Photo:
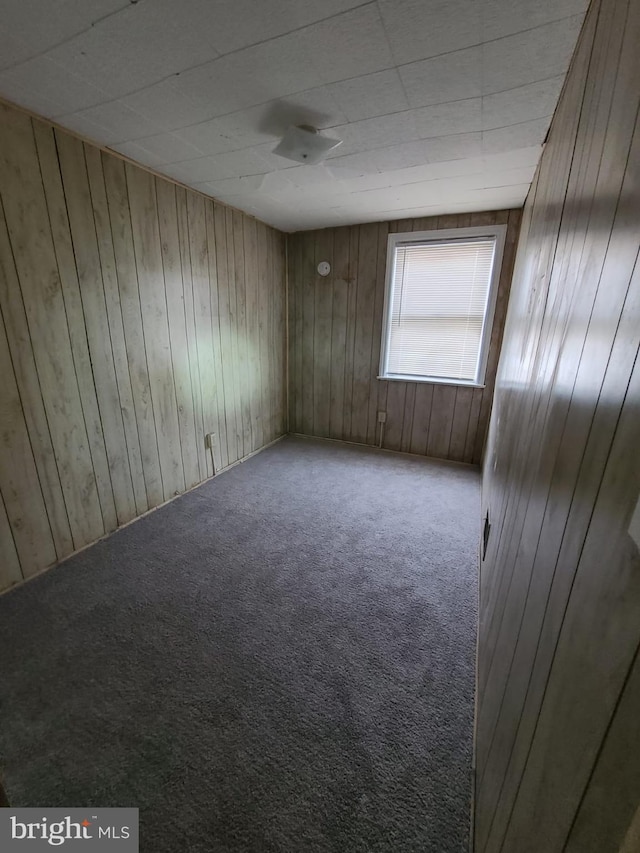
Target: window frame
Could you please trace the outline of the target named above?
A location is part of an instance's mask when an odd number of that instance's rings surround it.
[[[384,381],[398,381],[448,385],[477,388],[485,388],[486,372],[502,266],[507,227],[505,223],[494,225],[392,233],[388,235],[381,349],[378,379]],[[387,367],[391,329],[390,317],[392,305],[391,292],[395,275],[396,249],[399,244],[435,242],[444,242],[467,239],[471,240],[480,237],[495,237],[495,251],[486,309],[483,322],[477,372],[474,380],[392,374],[388,374]]]

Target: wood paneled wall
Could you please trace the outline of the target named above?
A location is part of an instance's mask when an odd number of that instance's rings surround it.
[[[481,578],[475,851],[479,853],[601,853],[640,850],[640,503],[640,265],[640,130],[637,123],[640,100],[640,3],[623,0],[595,0],[590,11],[525,209],[485,460],[483,502],[492,526]]]
[[[289,302],[289,423],[292,432],[375,445],[379,443],[378,411],[387,412],[383,441],[384,448],[466,462],[479,463],[485,441],[521,212],[514,210],[472,214],[463,214],[334,228],[293,234],[288,238]],[[378,380],[382,327],[388,233],[393,232],[446,229],[500,223],[508,223],[506,243],[484,390],[450,385]],[[321,260],[329,260],[332,270],[329,276],[322,278],[315,269]]]
[[[219,471],[286,432],[284,235],[249,217],[149,173],[5,104],[0,107],[0,589],[23,579],[213,475],[211,451],[205,448],[205,433],[215,433],[213,455]]]

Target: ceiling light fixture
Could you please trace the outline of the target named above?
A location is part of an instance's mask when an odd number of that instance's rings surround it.
[[[326,137],[320,134],[316,128],[306,125],[301,126],[293,126],[288,129],[281,141],[273,152],[282,157],[304,164],[315,165],[324,160],[330,151],[342,144],[342,140]]]

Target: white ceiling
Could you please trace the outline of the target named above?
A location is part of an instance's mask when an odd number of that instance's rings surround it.
[[[3,0],[0,22],[0,95],[79,133],[287,231],[369,221],[520,206],[526,196],[587,5],[585,0],[232,0]],[[300,166],[271,153],[289,124],[312,124],[344,140],[321,166]]]

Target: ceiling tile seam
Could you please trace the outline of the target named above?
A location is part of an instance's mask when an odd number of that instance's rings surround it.
[[[360,190],[349,190],[345,192],[350,195],[357,195],[365,193],[378,191],[381,189],[394,189],[419,184],[450,180],[455,177],[469,177],[475,175],[482,174],[482,171],[468,173],[462,176],[448,176],[424,180],[412,181],[402,184],[394,184],[383,187],[377,187]],[[227,180],[240,180],[245,178],[266,176],[274,172],[256,172],[221,178],[213,178],[202,181],[194,182],[199,185]],[[431,161],[426,160],[423,165],[427,166],[432,165],[437,165],[448,162],[456,162],[467,158],[457,158],[450,161],[443,160]],[[395,146],[385,146],[377,149],[371,149],[363,153],[369,154],[378,151],[382,151]],[[528,123],[528,120],[511,125],[506,125],[501,128],[493,128],[490,130],[502,129]],[[458,136],[461,134],[449,134],[444,136],[430,137],[430,139],[446,139],[451,136]],[[385,170],[386,173],[390,173],[402,171],[406,168],[415,168],[413,167],[401,167],[397,169]],[[285,166],[281,171],[285,171],[289,168],[297,168],[295,164],[291,167]],[[494,156],[489,154],[481,154],[480,157]],[[342,181],[347,179],[339,178],[333,178],[337,181]],[[181,164],[164,164],[164,168],[170,165],[182,165]],[[384,174],[381,172],[374,172],[373,174]],[[194,161],[182,161],[186,163]],[[109,149],[111,152],[115,149]]]
[[[365,1],[351,8],[300,26],[274,36],[254,42],[224,53],[220,53],[212,47],[211,51],[216,55],[202,62],[175,71],[143,87],[126,92],[115,98],[100,103],[93,106],[103,106],[137,94],[186,73],[216,62],[221,59],[230,57],[249,49],[261,46],[312,27],[354,12],[372,5],[377,5],[377,0],[363,0]],[[3,71],[13,70],[34,60],[42,57],[47,58],[48,53],[76,38],[88,32],[101,22],[128,9],[132,5],[137,5],[138,0],[128,0],[127,4],[119,9],[101,17],[89,27],[81,30],[27,59],[6,67]],[[49,60],[68,72],[67,66],[61,64],[54,59]],[[341,80],[335,82],[345,82]]]
[[[150,85],[157,85],[183,73],[197,69],[217,60],[232,56],[245,50],[261,46],[277,39],[282,38],[342,16],[372,5],[377,5],[377,0],[363,0],[363,2],[346,10],[310,22],[270,37],[253,42],[227,52],[222,53],[211,46],[211,49],[215,56],[207,60],[179,70],[159,79]],[[139,0],[127,0],[126,4],[118,9],[104,15],[92,22],[90,26],[78,31],[28,58],[2,69],[6,71],[17,68],[35,59],[46,57],[46,55],[76,38],[89,32],[95,27],[108,19],[117,15],[138,4]],[[126,97],[139,93],[150,86],[146,86],[139,89],[130,91],[119,97]]]
[[[512,92],[542,83],[551,81],[565,75],[554,74],[548,77],[533,80],[526,83],[477,96],[453,99],[440,102],[427,104],[417,107],[411,107],[380,115],[365,119],[360,119],[344,124],[328,125],[322,130],[333,130],[338,127],[351,126],[366,122],[372,121],[389,116],[396,116],[408,113],[415,112],[467,101],[482,100],[487,98]],[[286,97],[295,97],[303,92]],[[189,129],[186,127],[180,130]],[[190,128],[198,125],[193,125]],[[256,106],[263,106],[263,104]]]
[[[523,121],[489,128],[484,128],[479,130],[436,135],[434,136],[418,137],[413,140],[408,140],[415,142],[427,141],[437,139],[448,139],[452,137],[456,137],[470,133],[478,133],[482,134],[527,124],[531,121],[540,121],[549,117],[553,114],[546,115],[527,119]],[[251,150],[261,145],[265,145],[269,143],[258,143],[258,145],[251,145],[238,149],[234,149],[222,152],[218,154],[204,154],[200,157],[193,158],[185,160],[168,162],[163,164],[164,167],[175,166],[180,166],[227,154],[238,153]],[[333,162],[337,165],[342,156],[347,157],[357,156],[361,154],[370,154],[391,149],[406,143],[396,143],[391,145],[384,145],[351,154],[344,155],[340,155],[330,158],[326,162],[329,168]],[[271,170],[271,172],[285,171],[294,168],[298,168],[297,164],[294,163],[290,166],[284,163],[280,169]],[[255,177],[261,175],[271,174],[269,172],[258,172],[239,176],[237,177]],[[136,139],[129,139],[126,142],[136,143]],[[452,101],[444,103],[456,103],[459,101]],[[220,180],[226,180],[226,178],[221,178]],[[116,144],[125,144],[123,143],[113,143]]]
[[[559,75],[552,75],[552,76],[539,79],[514,87],[470,98],[462,98],[429,104],[419,107],[410,107],[389,113],[385,113],[379,116],[375,116],[350,122],[326,126],[321,130],[333,130],[339,127],[354,126],[362,123],[379,119],[389,116],[396,116],[408,113],[466,101],[476,100],[515,91],[524,88],[556,79]],[[271,99],[261,103],[223,114],[193,124],[166,130],[162,130],[152,136],[167,134],[175,134],[185,130],[189,130],[219,119],[228,118],[241,114],[250,109],[256,109],[262,106],[265,106],[277,99]],[[133,113],[149,120],[153,120],[145,114],[132,109],[122,102],[120,98],[100,104],[93,105],[95,106],[104,106],[110,103],[119,103]],[[228,149],[218,154],[224,154],[247,150],[266,143],[256,143],[240,148]],[[131,137],[122,141],[137,143],[149,137],[149,133],[146,133],[142,136]],[[307,89],[282,97],[294,98],[314,90],[312,89]],[[82,110],[67,115],[79,115],[95,107],[92,106]],[[216,156],[216,154],[207,154],[203,153],[201,157],[191,159],[202,159],[205,157]],[[500,129],[500,127],[506,127],[512,125],[505,125],[495,128],[486,128],[486,130]],[[171,161],[168,165],[179,162],[191,162],[186,160],[184,161]],[[360,75],[360,77],[348,79],[357,79],[371,75]],[[62,116],[54,116],[54,120]],[[423,137],[426,138],[438,138],[436,137]],[[329,97],[333,97],[329,91]],[[524,122],[519,122],[514,124],[526,123]],[[458,134],[446,134],[449,135],[460,135]]]
[[[478,48],[482,48],[488,45],[494,44],[499,41],[505,40],[514,36],[541,29],[549,24],[544,24],[509,35],[486,41],[479,42],[464,48],[457,49],[421,59],[399,64],[395,66],[398,70],[408,68],[413,65],[418,65],[430,61],[434,59],[438,59]],[[557,23],[577,17],[576,15],[570,15],[552,23]],[[510,91],[510,89],[496,91],[487,94],[496,94],[505,91]],[[520,88],[524,85],[531,85],[529,84],[522,84],[512,89]],[[351,79],[359,79],[357,78],[348,78]]]
[[[88,26],[57,42],[49,46],[45,50],[40,51],[26,59],[4,68],[3,71],[12,70],[36,59],[45,57],[50,52],[66,44],[74,39],[91,31],[94,27],[108,19],[122,13],[132,6],[137,4],[138,0],[128,0],[123,6],[98,18]]]
[[[486,29],[486,7],[483,3],[481,13],[480,28],[482,43],[482,47],[480,51],[480,91],[484,94],[485,78],[485,52],[484,48]],[[480,105],[481,144],[482,149],[484,146],[484,135],[485,103],[483,94]]]
[[[379,0],[376,0],[376,9],[378,16],[390,54],[395,62],[396,73],[399,68],[404,66],[398,62],[394,52],[392,44],[380,7]],[[410,102],[401,74],[397,73],[402,91],[407,103],[411,103]],[[407,65],[414,63],[405,63]],[[347,81],[339,81],[343,83]]]
[[[518,127],[527,124],[532,121],[542,121],[549,120],[549,123],[553,117],[553,112],[544,116],[532,119],[528,119],[521,122],[516,122],[516,123],[499,127],[490,128],[481,130],[480,132],[482,139],[482,143],[484,143],[485,134],[494,133],[495,131],[504,130],[514,127]],[[542,146],[545,140],[541,139],[538,143],[531,143],[524,147],[533,147]],[[488,154],[483,154],[483,156],[492,156]],[[507,152],[496,152],[499,153],[509,153]]]
[[[432,60],[491,44],[511,38],[571,19],[579,17],[584,18],[584,14],[576,13],[569,15],[565,15],[559,18],[519,30],[488,40],[484,40],[485,25],[483,16],[481,27],[482,36],[480,41],[473,43],[462,48],[458,48],[440,53],[422,57],[422,58],[404,63],[396,63],[396,69],[404,68]],[[388,42],[388,34],[381,15],[384,32]],[[380,12],[379,0],[376,0],[379,16]]]
[[[265,45],[271,42],[309,29],[313,27],[344,16],[376,4],[378,0],[365,0],[358,5],[341,12],[336,13],[292,29],[274,36],[251,43],[224,53],[215,52],[216,56],[212,58],[172,73],[147,86],[123,94],[114,100],[120,100],[140,93],[144,90],[179,77],[182,75],[251,49]],[[211,116],[212,119],[224,116]],[[248,108],[262,104],[254,104]],[[291,97],[290,94],[284,97]],[[331,84],[321,84],[325,86]]]
[[[194,128],[214,120],[231,117],[242,113],[249,109],[255,109],[268,104],[278,99],[270,99],[270,100],[262,102],[227,113],[221,114],[195,123],[190,125],[186,125],[159,132],[153,135],[160,135],[160,133],[173,133]],[[406,109],[398,110],[392,113],[386,113],[381,116],[375,116],[367,119],[363,119],[352,122],[347,122],[348,126],[363,121],[369,121],[376,118],[381,118],[387,115],[397,115],[409,112],[413,110],[441,106],[445,104],[461,102],[467,100],[474,100],[469,98],[461,98],[432,104],[428,104],[421,107],[410,107]],[[528,82],[515,87],[511,87],[507,89],[498,90],[481,96],[483,98],[506,93],[512,91],[555,79],[558,75],[552,75],[552,76]],[[55,115],[51,118],[58,119],[67,115],[77,115],[99,106],[105,106],[112,103],[120,103],[125,106],[122,102],[124,98],[129,97],[129,95],[123,95],[122,97],[99,103],[85,109],[77,111],[77,113],[68,113]],[[293,98],[306,93],[318,87],[312,87],[312,89],[306,89],[283,97]],[[146,132],[143,136],[137,137],[132,137],[123,141],[134,142],[150,137]],[[347,82],[350,80],[364,79],[370,74],[344,79],[346,80],[336,82]],[[145,118],[152,120],[149,116],[142,112],[133,110],[129,107],[126,108],[131,111]],[[322,88],[326,88],[328,96],[333,100],[333,96],[329,89],[330,84],[325,84]],[[330,129],[343,126],[345,124],[339,124],[335,125],[330,125],[323,129]],[[245,148],[240,149],[229,149],[229,151],[234,151],[245,150]],[[151,88],[159,83],[156,83],[144,88]],[[214,156],[212,155],[202,155],[205,156]],[[337,112],[339,110],[336,104]],[[245,146],[248,147],[255,147],[253,146]],[[452,51],[454,53],[459,51]],[[176,76],[175,74],[170,76]]]
[[[532,121],[541,121],[547,118],[551,118],[554,113],[551,113],[546,115],[533,118],[529,118],[522,121],[490,128],[486,128],[478,132],[483,134],[499,130],[507,129],[513,127],[517,127],[526,124],[530,123]]]
[[[272,38],[266,39],[237,49],[225,54],[218,55],[214,58],[180,70],[172,73],[161,78],[152,83],[137,89],[126,92],[119,96],[93,106],[103,106],[120,101],[124,99],[141,93],[156,86],[169,81],[174,78],[178,78],[181,75],[241,52],[248,49],[266,44],[277,39],[309,28],[316,25],[371,5],[375,3],[379,14],[378,0],[367,0],[367,2],[341,13],[329,16],[312,24],[308,24]],[[552,23],[558,23],[581,16],[575,15],[564,16],[554,21],[532,27],[504,36],[484,42],[482,41],[461,49],[457,49],[426,57],[406,63],[398,64],[385,68],[379,69],[379,71],[389,70],[392,68],[400,69],[426,61],[443,57],[485,45],[490,44],[510,38],[548,26]],[[244,110],[260,106],[276,99],[270,99],[270,101],[261,102],[244,107],[243,110],[237,110],[230,113],[216,115],[197,123],[198,125],[217,118],[222,118]],[[333,82],[336,83],[342,83],[363,78],[371,75],[356,75],[358,76],[343,79]],[[16,68],[31,60],[27,60],[3,70],[7,71]],[[296,93],[292,93],[282,97],[294,97],[297,95],[310,90],[306,89]],[[488,94],[499,94],[504,91],[510,91],[510,89],[487,93]],[[180,130],[197,125],[188,125],[182,128],[174,128],[174,130]],[[327,87],[334,83],[324,83],[321,87]],[[46,56],[46,53],[54,48],[50,48],[42,55]],[[401,75],[399,75],[401,83],[402,83]],[[66,66],[61,66],[66,70]],[[126,141],[136,141],[134,139]],[[59,118],[59,115],[53,118]],[[531,81],[534,82],[542,82],[540,81]],[[437,106],[435,105],[426,105],[429,106]]]
[[[239,175],[229,175],[225,177],[211,178],[204,180],[198,180],[193,183],[200,185],[209,183],[214,184],[217,182],[231,180],[240,180],[253,177],[265,177],[278,171],[260,172],[242,173]],[[461,157],[449,161],[445,160],[425,161],[424,166],[435,165],[448,162],[457,162],[467,158]],[[389,169],[383,171],[390,174],[394,172],[402,171],[406,168],[416,168],[413,166],[407,167],[400,167],[396,169]],[[424,181],[416,181],[405,184],[398,184],[388,185],[391,187],[397,187],[406,186],[415,183],[421,183]],[[369,192],[375,189],[382,189],[379,187],[365,190],[348,190],[349,193]],[[394,146],[387,146],[379,149],[373,149],[363,153],[372,153],[375,151],[383,151]],[[154,167],[157,169],[165,168],[171,165],[181,165],[179,164],[164,164]],[[177,180],[191,186],[185,179],[180,179],[172,178],[172,180]],[[350,180],[333,176],[333,180],[337,181]],[[109,147],[108,150],[118,154],[123,153]],[[285,171],[289,168],[296,168],[295,165],[291,167],[283,167],[281,171]],[[443,136],[441,137],[431,137],[434,139],[445,139],[449,137]],[[369,174],[383,174],[383,172],[377,171]],[[488,154],[481,154],[480,157],[489,156],[493,156]],[[456,136],[460,134],[451,134],[448,136]],[[507,127],[518,126],[516,125],[508,125]],[[475,172],[469,174],[481,174]],[[443,180],[448,178],[436,179]],[[191,161],[183,161],[186,163]],[[295,183],[291,186],[296,186]]]
[[[411,104],[411,99],[410,99],[405,85],[403,79],[402,74],[399,73],[399,68],[403,66],[396,66],[395,70],[398,79],[407,104]],[[406,65],[411,64],[410,62]]]
[[[445,101],[432,104],[428,104],[421,107],[411,107],[382,115],[356,121],[333,125],[329,125],[321,129],[324,130],[334,130],[335,128],[348,126],[349,127],[389,116],[396,116],[420,110],[424,110],[441,106],[472,100],[476,100],[479,98],[464,98]],[[172,135],[185,130],[189,130],[219,119],[228,118],[244,113],[249,109],[255,109],[264,106],[278,99],[272,99],[262,103],[221,115],[199,122],[170,130],[162,131],[154,135],[170,134]],[[552,76],[539,79],[528,83],[480,96],[481,101],[485,98],[517,91],[517,90],[556,79],[559,75],[552,75]],[[257,143],[239,148],[228,149],[222,152],[217,152],[220,154],[234,153],[251,149],[268,143]],[[527,121],[545,118],[548,116],[538,116],[537,119],[528,119],[523,122],[518,122],[507,125],[502,125],[490,128],[483,128],[481,132],[492,130],[496,130],[527,123]],[[208,154],[203,153],[201,157],[192,158],[188,160],[174,161],[167,162],[163,165],[173,165],[185,163],[203,159],[206,157],[214,157],[218,154]],[[128,138],[122,142],[138,143],[142,140],[149,138],[149,133],[142,136]],[[460,133],[454,134],[446,134],[442,137],[438,136],[432,137],[419,137],[414,141],[419,141],[423,139],[444,138],[451,136],[458,136]],[[313,90],[305,89],[285,97],[294,98]],[[381,146],[380,148],[368,149],[367,151],[382,150],[393,146]],[[76,114],[80,114],[87,110],[81,110]],[[135,111],[128,107],[126,108],[137,114]],[[147,118],[149,117],[140,112],[143,117]],[[284,166],[281,168],[294,168],[292,167]],[[371,75],[361,75],[362,78]],[[349,78],[352,79],[361,79],[359,78]],[[337,159],[333,157],[329,159]]]
[[[259,177],[273,174],[273,170],[270,172],[259,172],[243,173],[239,175],[233,175],[222,178],[223,177],[212,178],[196,181],[197,184],[212,183],[228,180],[239,180],[252,177]],[[176,165],[182,165],[182,163],[175,163],[170,164],[163,164],[161,168],[165,168]],[[297,164],[294,164],[290,167],[284,167],[284,170],[291,168],[296,168]],[[184,182],[184,179],[171,178],[176,181]],[[108,150],[117,153],[121,153],[109,148]],[[184,161],[186,164],[194,161]]]
[[[365,196],[366,194],[378,192],[386,190],[396,191],[413,186],[426,186],[461,179],[469,179],[485,173],[480,167],[480,170],[461,175],[448,176],[412,181],[402,184],[395,184],[390,186],[370,188],[359,190],[351,190],[347,194],[353,196]],[[514,184],[497,185],[496,187],[484,187],[481,189],[486,189],[517,185],[522,182],[518,182]],[[506,169],[505,173],[512,171],[519,171],[522,167]]]
[[[386,71],[394,70],[397,66],[389,66],[378,71],[352,77],[345,78],[327,83],[322,83],[317,86],[301,90],[264,101],[249,104],[239,109],[226,113],[221,113],[212,115],[193,124],[176,127],[164,132],[175,132],[193,128],[217,119],[227,118],[250,109],[255,109],[268,104],[274,101],[281,100],[285,98],[293,98],[311,91],[322,88],[327,90],[327,94],[330,98],[334,105],[337,113],[341,111],[333,95],[329,90],[329,86],[366,78],[373,73],[380,73]],[[79,114],[95,107],[103,107],[115,103],[121,103],[126,99],[144,92],[157,86],[171,81],[190,71],[231,55],[232,54],[226,54],[196,66],[190,67],[177,72],[172,73],[138,89],[124,93],[114,98],[110,98],[78,111],[74,113],[65,113],[64,115],[72,115]],[[141,111],[135,111],[144,117],[153,120],[150,116]],[[56,119],[62,118],[64,114],[58,114],[52,117]],[[251,48],[267,42],[261,42],[250,46]],[[126,141],[135,141],[140,138],[146,137],[137,137]],[[66,66],[60,65],[62,69],[68,71]],[[49,60],[55,64],[59,65],[55,60]],[[371,5],[370,1],[362,5]],[[190,97],[187,93],[184,97]],[[3,71],[11,70],[8,68]],[[13,69],[18,66],[12,66]]]
[[[413,218],[415,217],[397,216],[394,217],[389,214],[408,213],[412,211],[442,210],[443,204],[426,204],[424,205],[413,206],[394,209],[382,208],[378,208],[374,211],[375,215],[387,214],[381,219],[372,221],[374,222],[399,221],[406,218]],[[464,203],[458,202],[448,206],[453,211],[458,208],[467,206]],[[351,224],[353,225],[364,224],[370,224],[372,220],[360,220]],[[290,231],[286,233],[299,233],[295,231]],[[303,230],[317,230],[312,228]],[[345,208],[337,208],[337,210],[342,210]],[[510,209],[502,207],[500,209]],[[324,227],[334,227],[330,225]],[[523,206],[522,202],[519,207]]]
[[[235,114],[240,114],[244,112],[248,109],[258,109],[267,105],[272,102],[300,96],[312,91],[317,88],[325,89],[328,96],[337,114],[341,114],[347,117],[346,111],[343,111],[331,90],[331,86],[336,84],[330,83],[308,89],[268,101],[243,109],[238,110],[233,113],[215,117],[197,124],[204,124],[219,119],[231,117]],[[182,128],[179,130],[186,130],[198,125],[190,125],[192,126]],[[322,130],[327,130],[329,127],[323,127]],[[361,77],[366,77],[371,75],[361,75]],[[381,71],[387,71],[392,69],[384,69]],[[344,82],[342,81],[335,81],[338,83]],[[360,78],[350,78],[354,80]]]
[[[278,34],[243,46],[224,53],[218,53],[217,59],[227,58],[249,49],[267,44],[272,41],[289,36],[302,31],[327,22],[347,15],[372,5],[376,4],[377,0],[364,0],[363,2],[346,10],[329,15]],[[184,69],[179,73],[194,70],[208,64],[212,60],[208,60]]]
[[[389,37],[380,8],[378,0],[374,0],[376,14],[383,33],[390,56],[395,60],[392,48],[391,41]],[[395,65],[397,68],[397,61]]]
[[[363,0],[365,1],[344,11],[336,13],[278,34],[229,51],[225,53],[219,53],[215,51],[217,55],[213,58],[182,69],[156,81],[150,85],[154,86],[179,76],[241,53],[248,50],[265,45],[271,42],[309,29],[313,27],[344,16],[376,4],[376,0]],[[137,94],[150,86],[127,93],[119,97],[127,97]]]
[[[92,84],[88,84],[84,78],[80,76],[58,61],[44,56],[47,61],[61,70],[70,77],[84,85],[89,86],[97,92],[102,94],[108,99],[105,101],[100,101],[96,103],[78,110],[77,112],[82,112],[97,107],[106,105],[113,102],[109,94],[99,87]],[[7,71],[12,69],[3,69]]]
[[[476,192],[489,190],[502,189],[507,189],[511,187],[524,185],[525,184],[521,181],[515,183],[501,184],[493,184],[479,188],[471,188],[466,191],[470,192]],[[524,182],[530,185],[530,182]]]

